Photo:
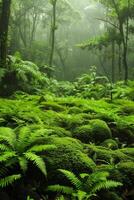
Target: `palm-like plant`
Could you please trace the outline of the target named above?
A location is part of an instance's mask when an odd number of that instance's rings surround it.
[[[91,174],[84,173],[79,175],[79,177],[78,177],[73,173],[67,170],[63,170],[62,169],[58,170],[63,173],[65,176],[71,183],[73,187],[64,186],[58,185],[54,185],[48,186],[48,190],[51,191],[56,192],[59,194],[69,195],[71,200],[89,200],[94,196],[96,196],[96,193],[102,189],[109,189],[117,187],[123,185],[119,182],[117,182],[112,180],[108,180],[109,173],[107,172],[95,172]]]
[[[18,130],[17,128],[15,132],[13,129],[2,127],[4,128],[0,128],[0,163],[4,163],[6,167],[8,167],[14,165],[19,165],[21,170],[24,172],[27,170],[29,161],[33,163],[36,167],[38,167],[45,176],[47,175],[45,163],[43,159],[40,154],[41,152],[54,149],[55,147],[54,145],[50,145],[42,144],[42,142],[44,138],[44,136],[41,131],[36,131],[36,133],[32,133],[28,127],[23,127]]]

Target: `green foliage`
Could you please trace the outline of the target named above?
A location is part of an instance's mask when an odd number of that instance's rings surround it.
[[[5,178],[0,178],[0,188],[4,188],[8,186],[8,185],[12,185],[15,181],[21,178],[21,175],[19,174],[15,174],[17,175],[12,175],[4,177]]]
[[[28,165],[29,161],[34,164],[37,168],[41,170],[41,171],[45,176],[47,175],[45,163],[41,156],[38,154],[40,153],[47,150],[51,150],[55,148],[55,146],[53,145],[46,145],[41,143],[41,140],[44,140],[44,136],[41,132],[31,133],[30,129],[27,128],[29,127],[23,127],[18,130],[14,131],[13,130],[9,128],[1,127],[0,130],[0,163],[2,163],[6,165],[6,166],[19,165],[19,166],[23,173],[28,169]]]
[[[91,174],[83,173],[84,174],[79,174],[79,177],[78,177],[73,173],[69,171],[60,169],[59,171],[64,174],[67,179],[71,182],[72,187],[57,185],[48,186],[48,190],[55,192],[57,192],[65,195],[69,195],[73,197],[73,199],[80,199],[78,200],[90,199],[94,196],[95,196],[97,192],[103,189],[104,190],[106,190],[120,186],[122,186],[122,184],[118,182],[111,180],[107,180],[107,178],[109,175],[109,173],[105,172],[95,172]]]
[[[46,181],[40,173],[41,170],[45,175],[47,170],[47,179],[49,184],[59,184],[61,190],[61,194],[66,191],[66,193],[75,189],[73,186],[70,191],[70,186],[64,177],[57,169],[61,168],[75,173],[76,178],[81,179],[79,175],[81,173],[92,173],[95,169],[99,172],[105,171],[110,173],[110,178],[117,181],[122,182],[124,186],[121,190],[123,193],[126,188],[131,192],[133,175],[133,158],[134,154],[133,149],[133,133],[134,129],[133,124],[134,120],[133,101],[127,99],[118,99],[115,97],[116,93],[113,94],[115,98],[113,101],[107,98],[99,100],[91,99],[86,99],[78,97],[78,90],[71,91],[74,96],[69,96],[61,92],[58,97],[57,85],[55,91],[47,91],[47,88],[37,95],[30,95],[23,92],[18,92],[9,99],[0,99],[0,163],[6,167],[9,171],[9,174],[3,174],[0,178],[2,179],[11,175],[25,173],[22,177],[21,181],[25,180],[26,184],[30,183],[34,190],[40,191],[44,191]],[[80,190],[72,196],[63,197],[63,195],[57,194],[55,198],[60,199],[82,198],[86,196],[86,191]],[[78,81],[80,85],[87,83],[90,88],[90,81],[92,80],[84,79]],[[37,175],[39,173],[41,177],[35,177],[30,172],[31,169],[36,171]],[[117,195],[116,193],[109,194],[108,198],[118,197],[119,191]],[[45,199],[50,198],[52,194],[48,192]],[[94,75],[92,73],[93,89],[94,81],[95,72]],[[103,198],[103,193],[99,192],[100,198]],[[27,192],[26,196],[29,195],[34,198],[34,196]],[[34,182],[34,178],[40,179]],[[97,180],[99,180],[97,175]]]
[[[31,93],[31,92],[35,92],[39,89],[40,89],[48,83],[48,79],[45,74],[44,74],[40,72],[38,66],[33,63],[29,61],[23,61],[17,53],[15,56],[10,56],[8,57],[9,61],[8,62],[8,67],[2,77],[1,82],[1,95],[10,95],[14,92],[18,90]]]

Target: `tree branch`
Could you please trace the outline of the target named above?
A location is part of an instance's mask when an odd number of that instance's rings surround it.
[[[107,20],[99,18],[94,18],[96,19],[107,23],[111,25],[117,29],[119,30],[119,27],[111,22]]]

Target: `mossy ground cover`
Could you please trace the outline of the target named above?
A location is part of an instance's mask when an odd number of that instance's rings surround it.
[[[112,101],[107,99],[97,100],[89,100],[72,96],[68,97],[57,97],[54,95],[36,95],[18,94],[9,99],[0,99],[0,127],[9,127],[15,131],[25,126],[34,134],[38,132],[44,138],[40,142],[47,145],[51,144],[56,146],[56,149],[52,149],[52,151],[46,151],[43,155],[43,159],[45,160],[48,177],[47,178],[48,183],[61,183],[66,182],[56,170],[60,168],[72,171],[77,174],[82,173],[90,173],[96,170],[105,170],[109,171],[114,180],[120,180],[124,185],[120,192],[120,196],[122,196],[127,188],[129,199],[132,188],[134,148],[133,150],[134,134],[134,102],[129,100],[114,100]],[[106,197],[106,199],[112,199],[114,195],[118,197],[118,193],[112,193],[111,197]],[[129,180],[129,187],[128,187],[125,180]],[[24,177],[23,180],[27,184],[28,184]],[[39,183],[42,192],[43,188]],[[43,177],[39,175],[41,181]],[[125,173],[125,178],[123,177]],[[107,196],[109,196],[108,192]]]

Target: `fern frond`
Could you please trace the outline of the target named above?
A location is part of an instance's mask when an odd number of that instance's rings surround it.
[[[106,181],[108,176],[109,176],[109,173],[105,171],[101,171],[103,172],[100,171],[99,172],[95,172],[91,174],[89,178],[90,178],[91,181],[92,179],[93,183],[95,181],[97,182],[102,181]]]
[[[26,126],[27,127],[23,127],[19,130],[18,139],[19,143],[23,145],[23,143],[27,143],[29,139],[30,135],[30,131],[28,127]]]
[[[56,200],[65,200],[64,196],[62,195],[58,197],[57,196]]]
[[[18,175],[14,175],[8,176],[4,178],[0,179],[0,187],[2,188],[6,187],[11,184],[22,177],[21,176],[19,173]]]
[[[7,145],[3,144],[0,144],[0,150],[3,151],[9,151],[10,149]]]
[[[63,186],[56,184],[58,185],[54,185],[48,186],[47,190],[50,191],[59,193],[64,194],[70,194],[71,195],[74,191],[71,187]]]
[[[5,141],[9,146],[14,147],[14,143],[16,140],[16,136],[13,130],[9,128],[5,127],[0,127],[0,141]]]
[[[45,163],[41,157],[31,152],[27,152],[23,154],[25,155],[25,157],[29,160],[33,162],[42,172],[45,176],[47,175]]]
[[[76,188],[76,189],[80,189],[82,183],[81,182],[76,176],[74,173],[67,170],[59,169],[59,171],[63,173],[66,177]]]
[[[27,170],[28,164],[28,163],[25,157],[20,157],[18,158],[20,167],[23,172],[25,172]]]
[[[13,150],[12,152],[7,151],[7,152],[2,153],[4,154],[0,154],[0,162],[4,162],[8,160],[9,159],[16,157],[16,154]]]
[[[102,189],[108,189],[106,190],[120,186],[122,186],[122,183],[111,180],[106,180],[108,181],[97,183],[99,184],[96,184],[92,190],[93,193],[97,193],[96,192],[101,190]]]

